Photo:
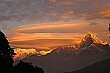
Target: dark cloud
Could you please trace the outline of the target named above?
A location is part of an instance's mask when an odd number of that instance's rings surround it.
[[[91,22],[93,23],[90,23],[90,25],[97,25],[99,24],[95,22]]]
[[[109,11],[108,11],[110,8],[109,9],[110,5],[110,0],[62,0],[64,1],[60,0],[0,0],[0,21],[11,21],[9,20],[17,21],[15,20],[19,21],[23,20],[35,22],[48,21],[57,21],[65,19],[65,18],[70,19],[78,18],[93,19],[99,19],[101,18],[106,19],[110,19],[110,16],[108,16],[110,11]],[[99,13],[101,12],[106,12],[106,13],[106,16],[105,13]],[[107,12],[105,11],[107,11],[109,12]]]

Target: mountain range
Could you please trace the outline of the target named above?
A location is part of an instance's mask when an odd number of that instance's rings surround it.
[[[28,62],[32,62],[32,64],[36,66],[36,65],[40,67],[44,68],[45,73],[58,73],[71,72],[85,67],[92,64],[96,63],[96,62],[104,60],[110,58],[110,45],[106,42],[102,41],[99,39],[93,34],[89,32],[82,40],[81,43],[67,46],[59,46],[55,49],[51,51],[52,52],[45,55],[38,56],[38,54],[28,55],[26,56],[29,56],[24,58],[21,60]],[[16,64],[19,60],[15,60]]]

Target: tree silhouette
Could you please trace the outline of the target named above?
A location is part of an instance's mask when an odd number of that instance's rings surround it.
[[[15,55],[13,48],[12,49],[9,45],[9,43],[4,34],[0,31],[0,71],[2,71],[2,72],[7,70],[4,70],[4,68],[7,69],[14,67],[13,66],[14,61],[13,58],[14,53]]]
[[[43,69],[36,66],[35,68],[31,63],[21,61],[15,66],[13,66],[14,60],[13,59],[14,55],[16,55],[14,52],[13,48],[10,47],[9,43],[4,34],[0,31],[0,73],[44,73]]]
[[[30,63],[21,61],[16,65],[15,65],[14,69],[15,73],[44,73],[43,69],[36,66],[35,68],[32,64],[33,63]]]

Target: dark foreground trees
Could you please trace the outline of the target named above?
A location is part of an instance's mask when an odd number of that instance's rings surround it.
[[[15,54],[13,48],[10,47],[9,43],[4,34],[0,31],[0,73],[44,73],[43,69],[38,67],[35,67],[30,63],[20,61],[16,66],[13,66],[14,61],[13,58]]]
[[[9,71],[10,72],[13,67],[14,60],[13,59],[14,53],[15,55],[13,48],[12,49],[9,45],[9,43],[4,34],[0,31],[0,73],[2,72],[6,72]]]
[[[17,71],[14,73],[44,73],[43,69],[36,66],[35,68],[31,63],[20,61],[16,66],[15,64],[14,71]]]

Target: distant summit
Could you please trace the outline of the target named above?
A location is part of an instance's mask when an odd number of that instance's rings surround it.
[[[88,32],[88,33],[84,38],[84,40],[83,38],[80,44],[80,47],[83,48],[87,48],[91,46],[93,44],[103,44],[104,45],[109,43],[102,41],[95,36],[97,35],[95,35],[90,32]]]
[[[90,32],[87,32],[89,33],[85,36],[84,41],[84,42],[87,41],[92,40],[94,43],[98,43],[99,44],[103,42],[97,38],[96,35],[95,35]]]

